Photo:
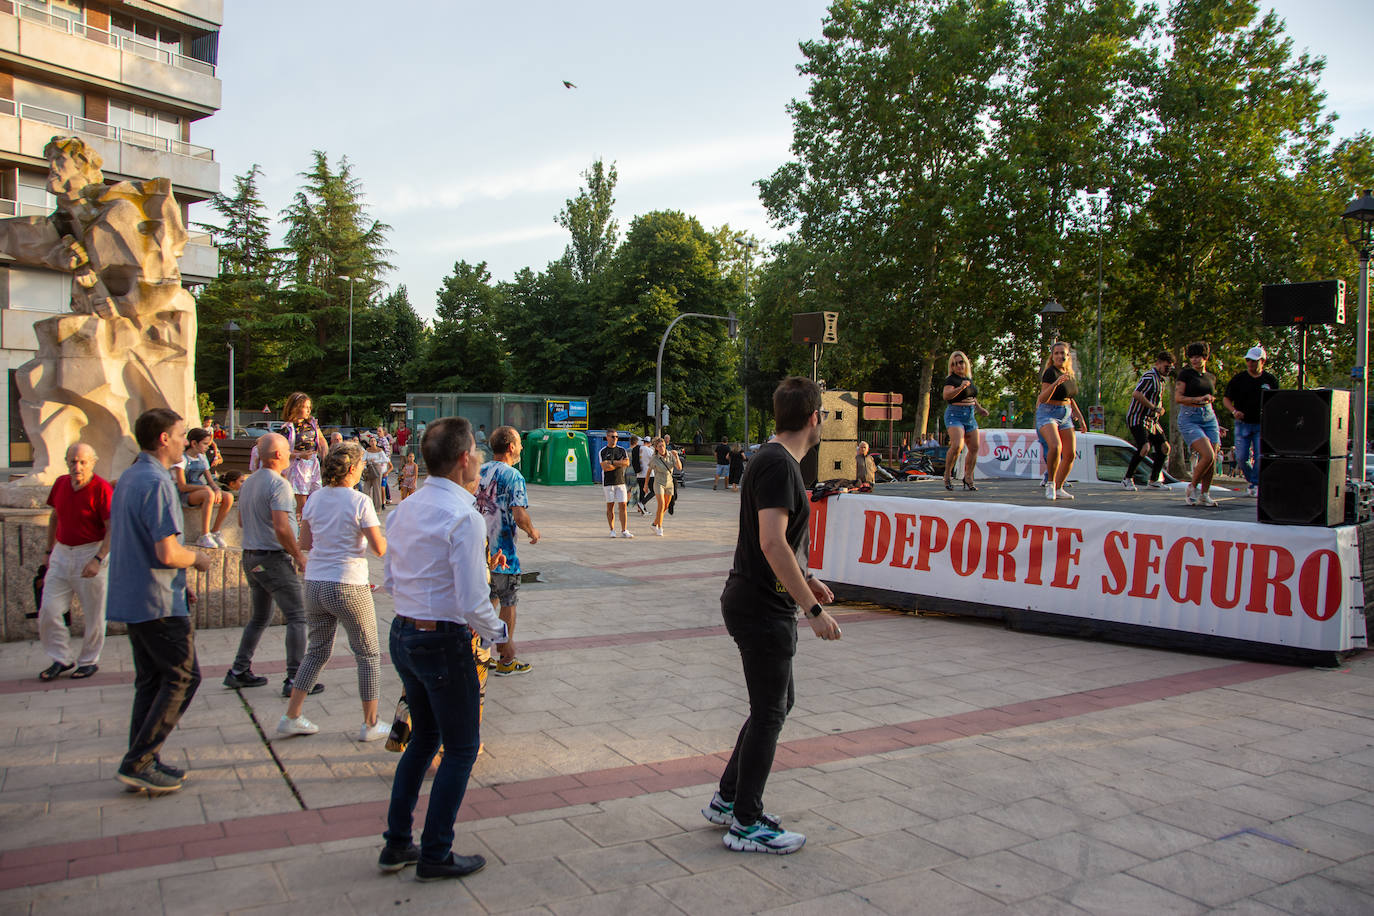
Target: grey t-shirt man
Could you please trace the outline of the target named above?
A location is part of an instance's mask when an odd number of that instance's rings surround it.
[[[283,550],[273,527],[273,510],[286,512],[294,535],[298,533],[295,511],[295,500],[291,486],[279,473],[262,467],[249,476],[241,487],[239,495],[239,509],[243,532],[242,545],[244,550]]]

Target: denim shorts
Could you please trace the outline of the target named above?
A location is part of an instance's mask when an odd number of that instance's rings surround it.
[[[962,406],[947,406],[944,416],[945,428],[962,428],[966,434],[977,432],[978,428],[975,416],[975,410],[972,405]]]
[[[1067,404],[1059,406],[1047,404],[1037,404],[1035,416],[1035,427],[1037,431],[1045,425],[1054,424],[1060,429],[1073,430],[1074,426],[1070,410]]]
[[[1185,442],[1190,445],[1200,439],[1207,439],[1215,446],[1219,446],[1220,439],[1218,422],[1213,408],[1209,405],[1202,406],[1184,406],[1178,411],[1178,426]]]

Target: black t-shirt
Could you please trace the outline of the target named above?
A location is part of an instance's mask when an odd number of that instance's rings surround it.
[[[1056,401],[1063,401],[1075,397],[1077,393],[1076,381],[1071,377],[1055,387],[1047,400]],[[1063,373],[1052,364],[1043,371],[1041,379],[1042,383],[1051,384]]]
[[[1246,371],[1242,371],[1232,378],[1226,387],[1225,395],[1243,416],[1242,422],[1259,423],[1261,407],[1261,390],[1267,389],[1272,390],[1279,388],[1278,380],[1270,373],[1263,371],[1255,378]]]
[[[1180,370],[1177,377],[1177,381],[1184,384],[1184,397],[1194,398],[1215,394],[1215,376],[1206,372],[1200,373],[1190,366]],[[1190,406],[1205,406],[1203,405],[1186,405]]]
[[[957,388],[966,382],[970,382],[969,386],[948,402],[952,406],[962,406],[971,404],[977,397],[977,388],[968,377],[955,374],[950,374],[944,382],[944,386]]]
[[[797,611],[797,605],[773,572],[760,546],[758,516],[761,509],[785,508],[789,514],[784,536],[804,573],[807,569],[809,546],[808,523],[810,508],[799,464],[781,443],[770,442],[763,445],[749,462],[741,485],[739,533],[731,569],[721,598],[723,609],[729,613],[793,618]]]
[[[714,453],[717,465],[725,465],[729,463],[730,449],[728,443],[718,443],[714,448]]]
[[[612,462],[625,460],[629,457],[625,449],[619,446],[606,446],[601,449],[599,455],[599,462]],[[603,470],[603,486],[625,485],[625,467],[617,467],[612,470]]]

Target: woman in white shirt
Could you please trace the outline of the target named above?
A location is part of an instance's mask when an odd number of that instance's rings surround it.
[[[389,454],[381,447],[374,436],[367,436],[364,456],[370,473],[364,475],[364,493],[371,499],[374,510],[379,513],[383,511],[386,501],[383,486],[383,482],[391,470]]]
[[[391,728],[378,718],[380,655],[374,603],[368,581],[366,550],[383,557],[387,550],[386,538],[371,501],[352,487],[360,480],[365,460],[362,449],[354,443],[344,443],[327,454],[321,470],[324,486],[310,495],[302,512],[299,545],[310,552],[305,571],[306,614],[309,631],[307,650],[294,680],[287,709],[276,729],[280,736],[315,734],[319,728],[302,715],[303,703],[331,655],[337,626],[343,625],[356,661],[364,721],[357,740],[372,741],[387,737]]]

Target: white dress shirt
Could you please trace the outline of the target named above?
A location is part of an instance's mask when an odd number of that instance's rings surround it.
[[[387,549],[383,590],[393,596],[396,614],[415,619],[463,623],[493,644],[508,641],[506,626],[491,605],[486,562],[486,523],[475,507],[474,496],[447,478],[430,477],[414,494],[392,509],[386,520]]]

